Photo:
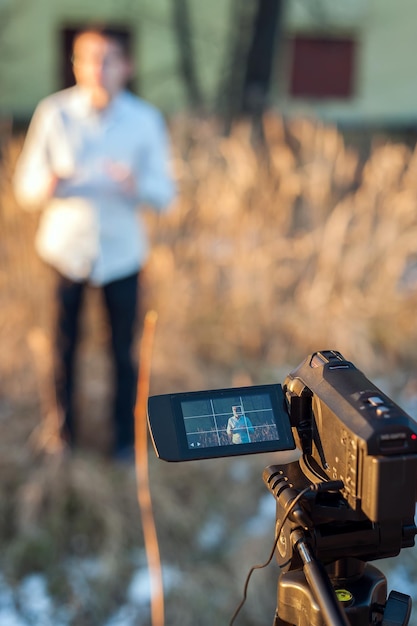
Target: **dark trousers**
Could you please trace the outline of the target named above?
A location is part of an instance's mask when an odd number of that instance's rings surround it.
[[[111,330],[111,344],[115,376],[113,416],[115,451],[134,444],[134,418],[133,414],[135,398],[137,374],[132,354],[138,298],[138,272],[125,278],[108,283],[101,288]],[[55,379],[58,406],[62,410],[64,422],[63,426],[64,436],[71,443],[75,442],[74,395],[75,357],[79,336],[80,315],[86,283],[79,283],[58,275],[56,291],[57,309],[55,347]]]

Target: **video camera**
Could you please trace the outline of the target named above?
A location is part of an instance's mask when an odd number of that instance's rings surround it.
[[[414,522],[415,505],[417,497],[417,423],[337,351],[326,350],[310,355],[280,384],[174,394],[150,397],[148,405],[148,422],[156,454],[166,461],[181,461],[256,453],[300,449],[301,460],[285,465],[267,467],[262,478],[277,502],[277,558],[282,570],[278,590],[278,605],[275,624],[301,624],[299,606],[305,606],[306,624],[354,624],[387,623],[387,615],[396,614],[392,624],[406,624],[411,610],[409,598],[395,592],[386,603],[386,581],[377,569],[363,571],[365,561],[397,555],[402,548],[413,546],[417,529]],[[360,601],[356,590],[355,608],[341,603],[334,591],[342,581],[355,581],[360,579]],[[320,564],[319,573],[306,575],[311,563]]]

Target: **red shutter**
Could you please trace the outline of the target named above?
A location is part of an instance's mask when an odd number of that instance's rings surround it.
[[[355,43],[353,39],[343,38],[318,38],[298,36],[293,39],[293,49],[290,88],[290,95],[296,98],[348,98],[352,96],[353,90]]]

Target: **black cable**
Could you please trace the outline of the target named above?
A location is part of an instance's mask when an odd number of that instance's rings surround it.
[[[273,557],[281,532],[286,521],[296,505],[305,494],[309,491],[314,491],[318,492],[323,491],[339,491],[344,486],[342,481],[325,481],[327,482],[314,483],[305,488],[292,500],[281,521],[280,524],[276,530],[276,535],[270,555],[265,563],[252,566],[247,575],[244,587],[243,597],[235,611],[229,623],[229,626],[233,626],[235,620],[247,599],[247,592],[250,579],[254,571],[258,569],[263,569],[269,565]]]
[[[305,488],[292,500],[281,521],[279,526],[276,530],[276,535],[270,555],[265,563],[252,566],[247,575],[244,587],[243,597],[235,611],[229,623],[229,626],[233,626],[235,620],[247,599],[247,592],[251,576],[255,570],[267,567],[270,563],[273,557],[284,524],[295,506],[304,495],[315,486],[311,485]]]

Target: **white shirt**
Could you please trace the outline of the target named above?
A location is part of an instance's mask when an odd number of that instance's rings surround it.
[[[137,207],[147,204],[160,211],[168,207],[175,195],[175,187],[169,171],[169,153],[167,132],[162,116],[157,109],[127,91],[119,94],[103,112],[92,108],[86,92],[75,86],[52,95],[41,101],[34,114],[14,176],[15,194],[20,203],[28,208],[44,207],[37,236],[36,247],[40,256],[66,276],[74,280],[89,280],[98,286],[134,273],[145,263],[148,251],[147,237]],[[114,180],[114,165],[121,177],[126,170],[132,172],[136,182],[136,190],[133,195],[123,192],[120,183]],[[51,199],[50,190],[51,176],[57,176],[59,180]]]

